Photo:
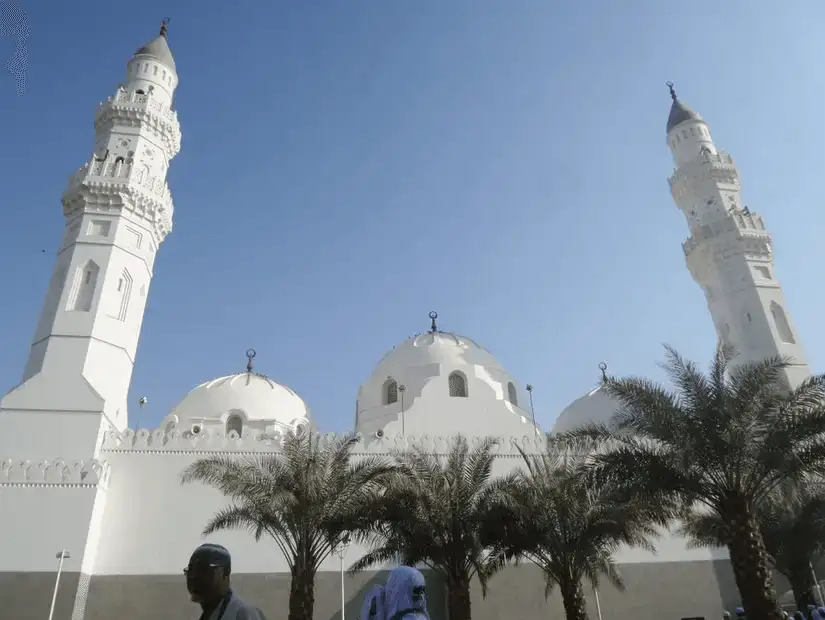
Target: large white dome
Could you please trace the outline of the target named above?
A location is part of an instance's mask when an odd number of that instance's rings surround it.
[[[276,382],[264,375],[252,371],[251,358],[255,355],[250,350],[250,364],[247,371],[210,380],[195,387],[174,409],[164,422],[168,425],[173,424],[183,429],[193,425],[203,425],[207,427],[226,425],[230,418],[236,417],[241,420],[243,428],[250,428],[262,431],[295,428],[301,424],[311,424],[311,412],[300,396],[290,388]]]
[[[435,321],[438,314],[430,313],[431,327],[428,332],[412,336],[385,354],[359,391],[356,409],[356,430],[366,434],[391,430],[392,423],[404,420],[402,432],[436,435],[469,434],[508,434],[522,436],[532,431],[527,395],[492,354],[470,338],[438,329]]]
[[[504,373],[504,368],[491,353],[469,338],[454,333],[438,331],[430,331],[412,337],[390,350],[379,362],[372,374],[374,376],[398,376],[402,370],[434,364],[445,364],[449,366],[459,366],[470,365],[483,367],[495,373]]]

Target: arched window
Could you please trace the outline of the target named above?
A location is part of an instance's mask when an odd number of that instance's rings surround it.
[[[517,394],[515,386],[513,382],[509,382],[507,387],[508,395],[508,400],[514,405],[518,406],[518,401]]]
[[[243,426],[243,421],[239,415],[233,414],[227,419],[226,426],[226,433],[228,434],[233,431],[240,437],[242,436]]]
[[[466,379],[460,372],[454,372],[448,376],[449,393],[450,397],[467,397],[467,386]]]
[[[120,321],[125,321],[127,314],[133,282],[131,275],[127,269],[123,269],[116,285],[116,295],[112,296],[114,303],[110,316]]]
[[[79,266],[76,270],[71,290],[69,296],[67,306],[67,311],[76,311],[89,312],[91,309],[100,270],[99,266],[92,260],[88,260],[83,266]]]
[[[139,89],[135,91],[136,95],[141,95],[141,96],[145,94],[143,90]]]
[[[396,381],[392,378],[388,378],[384,385],[383,394],[384,398],[383,399],[385,405],[396,403],[398,400],[398,385]]]
[[[782,307],[777,302],[772,301],[770,305],[770,310],[780,338],[784,342],[790,344],[795,344],[795,339],[790,324]]]

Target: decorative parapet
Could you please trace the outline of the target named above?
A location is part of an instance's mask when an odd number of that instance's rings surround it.
[[[137,431],[128,429],[122,432],[110,430],[103,440],[102,451],[108,452],[191,453],[195,454],[212,453],[276,453],[280,451],[283,436],[280,432],[266,433],[253,433],[246,430],[240,438],[233,430],[229,433],[205,429],[197,434],[187,432],[141,429]],[[407,437],[399,436],[366,438],[362,437],[362,441],[355,450],[355,454],[391,454],[396,451],[417,448],[436,454],[448,454],[453,437],[433,436]],[[498,437],[498,444],[495,449],[498,457],[520,457],[519,447],[527,453],[543,453],[546,445],[546,436],[526,437]],[[340,436],[334,433],[314,435],[323,446],[330,443]],[[481,438],[468,438],[471,445],[480,443]]]
[[[701,155],[701,157],[678,168],[668,179],[674,199],[679,200],[685,192],[689,190],[691,186],[697,182],[705,180],[712,180],[717,183],[739,186],[739,175],[732,158],[729,154],[722,152],[714,154],[708,152]]]
[[[79,461],[72,463],[68,463],[60,459],[36,462],[30,461],[14,461],[10,459],[0,462],[0,487],[17,486],[62,486],[91,488],[108,486],[110,471],[110,465],[104,461],[92,460],[87,462]]]
[[[176,111],[165,106],[158,100],[148,95],[141,95],[123,90],[119,90],[116,95],[99,104],[95,119],[95,128],[116,118],[122,121],[131,119],[146,122],[163,137],[171,160],[180,151],[181,133]]]
[[[147,219],[153,223],[156,235],[161,242],[171,230],[174,207],[171,193],[165,179],[158,177],[144,177],[142,173],[132,168],[131,161],[120,164],[98,161],[94,158],[69,177],[69,183],[62,197],[64,216],[69,218],[92,203],[122,206]]]
[[[703,225],[690,236],[683,244],[683,251],[687,258],[705,241],[723,237],[740,243],[743,252],[750,257],[770,261],[772,257],[771,244],[771,235],[765,228],[762,218],[757,214],[741,209],[730,211],[724,219],[709,225]]]

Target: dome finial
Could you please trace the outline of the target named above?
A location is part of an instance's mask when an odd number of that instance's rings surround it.
[[[677,97],[674,86],[674,82],[669,81],[665,83],[669,89],[670,95],[674,103],[677,99]]]
[[[168,29],[168,23],[169,25],[170,18],[167,17],[162,20],[159,35],[165,38],[167,37]]]
[[[436,320],[438,317],[438,313],[434,311],[429,312],[429,317],[431,320],[431,326],[430,331],[433,332],[437,332],[438,330],[436,322]]]
[[[247,372],[251,374],[253,367],[253,360],[256,356],[256,351],[251,348],[246,351],[246,356],[248,360],[247,365]]]
[[[602,362],[599,365],[599,370],[601,371],[602,377],[602,381],[606,381],[607,379],[607,369],[608,367],[606,363]]]

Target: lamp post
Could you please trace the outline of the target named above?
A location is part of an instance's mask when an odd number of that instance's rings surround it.
[[[818,596],[820,605],[825,606],[825,602],[819,580],[818,580],[814,566],[812,562],[809,562],[810,571],[813,578],[816,589]]]
[[[58,566],[53,594],[49,616],[49,620],[53,619],[57,596],[59,587],[59,583],[62,571],[64,560],[71,557],[69,553],[65,548],[60,551],[55,556],[58,560]]]
[[[596,605],[598,620],[602,620],[602,614],[599,595],[598,590],[595,586],[593,589],[595,597],[595,601]]]
[[[404,394],[406,390],[406,385],[402,384],[397,387],[400,393],[401,401],[401,416],[402,432],[402,436],[406,435],[405,434],[405,423],[404,398]]]
[[[334,553],[339,557],[340,563],[340,578],[341,600],[341,620],[345,620],[345,606],[346,602],[345,583],[344,560],[348,548],[350,543],[350,539],[349,535],[345,535],[341,540]]]
[[[529,395],[531,415],[534,426],[536,428],[536,422],[534,409],[533,398],[533,387],[531,384],[527,384],[526,389]]]

